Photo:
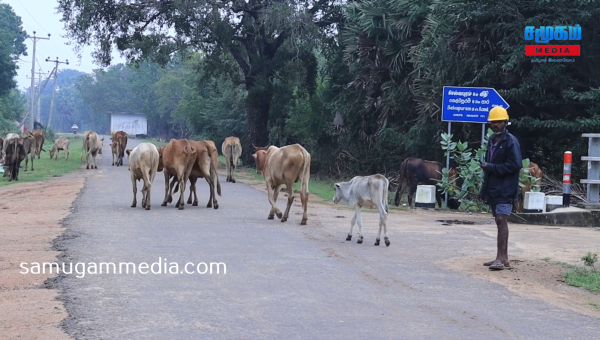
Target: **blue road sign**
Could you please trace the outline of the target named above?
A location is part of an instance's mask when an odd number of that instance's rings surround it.
[[[491,88],[477,87],[457,87],[443,86],[442,116],[442,121],[478,123],[486,123],[488,114],[493,107],[498,106],[508,109],[509,105],[498,93],[495,89]]]

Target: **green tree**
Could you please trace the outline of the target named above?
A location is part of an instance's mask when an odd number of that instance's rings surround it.
[[[25,35],[20,17],[16,15],[11,6],[0,2],[0,96],[6,95],[17,86],[14,78],[17,74],[18,67],[17,62],[21,55],[26,56],[26,47],[24,43]]]
[[[247,92],[245,103],[246,125],[243,149],[250,150],[252,143],[263,145],[268,143],[268,120],[274,91],[273,82],[284,69],[289,66],[289,60],[296,61],[295,67],[303,67],[303,63],[297,61],[310,58],[310,54],[303,53],[316,42],[318,28],[330,26],[330,14],[325,11],[332,7],[330,0],[306,1],[262,1],[258,0],[240,1],[209,1],[205,0],[175,1],[83,1],[59,0],[58,10],[62,13],[68,35],[77,46],[95,44],[98,48],[94,55],[104,66],[111,62],[110,52],[113,46],[124,52],[129,61],[149,58],[163,65],[168,62],[173,51],[182,51],[189,47],[201,50],[206,53],[209,75],[226,74],[230,76],[234,84],[243,84]],[[251,153],[245,153],[243,157],[249,162]]]

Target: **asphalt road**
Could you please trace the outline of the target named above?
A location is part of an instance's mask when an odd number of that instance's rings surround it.
[[[308,226],[300,226],[299,207],[293,207],[288,223],[266,219],[269,207],[266,194],[241,183],[228,183],[221,177],[223,196],[218,197],[220,208],[216,210],[205,207],[208,196],[206,182],[198,181],[199,207],[186,206],[183,211],[176,210],[173,202],[166,207],[160,206],[164,193],[163,173],[158,173],[153,186],[151,211],[144,211],[140,206],[142,193],[138,193],[138,208],[131,208],[132,192],[127,162],[124,167],[112,167],[107,142],[103,154],[94,175],[88,178],[69,218],[65,220],[67,232],[55,245],[65,253],[63,261],[74,263],[127,262],[152,264],[160,259],[178,263],[180,273],[187,262],[221,262],[226,264],[226,274],[108,274],[62,275],[57,284],[70,316],[64,326],[68,333],[78,339],[585,339],[600,338],[600,327],[597,320],[512,293],[502,286],[449,271],[433,263],[436,258],[455,255],[453,247],[464,235],[459,233],[441,237],[413,233],[390,235],[391,248],[373,246],[374,239],[366,237],[363,245],[356,245],[356,234],[351,242],[344,241],[345,235],[317,226],[318,216],[309,216]]]

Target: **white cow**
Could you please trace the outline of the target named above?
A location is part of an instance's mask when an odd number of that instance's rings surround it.
[[[157,172],[159,161],[159,152],[155,145],[151,143],[141,143],[132,150],[127,149],[128,161],[131,174],[131,178],[133,189],[133,201],[131,207],[136,207],[137,202],[136,198],[137,194],[137,180],[143,180],[142,196],[142,207],[149,211],[151,207],[151,186]]]
[[[17,134],[13,133],[8,133],[4,139],[4,141],[2,147],[0,158],[0,160],[4,160],[6,154],[6,150],[8,143],[11,139],[17,138],[17,139],[21,137]]]
[[[379,174],[368,176],[357,176],[346,182],[335,183],[335,194],[333,198],[334,203],[340,203],[355,207],[355,214],[351,221],[351,227],[346,240],[350,241],[352,237],[352,232],[355,222],[358,221],[359,231],[359,238],[357,243],[361,244],[363,241],[361,210],[363,206],[370,208],[377,207],[380,216],[379,225],[379,232],[376,239],[375,245],[379,246],[382,227],[384,231],[384,238],[386,246],[390,245],[387,233],[388,195],[389,180],[384,176]]]

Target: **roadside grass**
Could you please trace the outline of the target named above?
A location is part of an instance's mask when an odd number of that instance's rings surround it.
[[[34,171],[31,171],[31,160],[28,161],[27,171],[25,171],[25,160],[21,164],[22,167],[19,172],[19,181],[9,181],[7,177],[0,177],[0,187],[23,182],[28,182],[41,181],[53,177],[58,177],[67,173],[81,169],[83,163],[79,159],[82,148],[82,143],[80,135],[57,134],[57,138],[66,138],[70,140],[69,147],[70,153],[68,161],[64,160],[66,153],[60,150],[59,156],[59,160],[51,159],[49,153],[55,142],[47,140],[44,143],[43,148],[46,152],[42,151],[40,160],[36,156],[34,160]]]
[[[559,265],[569,270],[568,272],[564,274],[565,282],[570,285],[578,287],[583,288],[594,293],[600,293],[600,272],[586,268],[586,267],[569,264],[562,262],[554,262],[554,264]],[[600,307],[595,305],[596,309]]]
[[[577,267],[565,274],[565,281],[570,285],[583,288],[595,293],[600,293],[600,272],[593,271],[585,268]]]

